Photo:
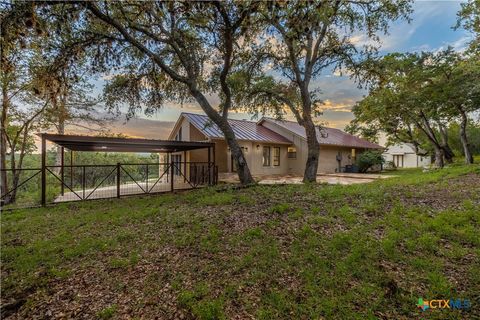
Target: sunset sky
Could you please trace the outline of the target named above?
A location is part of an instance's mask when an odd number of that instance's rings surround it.
[[[458,50],[462,50],[471,37],[466,31],[462,30],[453,31],[452,27],[456,22],[456,14],[460,8],[460,1],[419,1],[414,4],[411,24],[403,21],[392,24],[389,35],[382,37],[382,46],[380,50],[381,54],[395,52],[420,51],[424,50],[435,51],[451,46]],[[324,73],[312,83],[312,89],[321,88],[322,98],[325,102],[323,116],[319,117],[317,120],[328,126],[342,129],[353,117],[350,111],[355,102],[361,99],[367,92],[358,89],[356,84],[347,77],[329,72]],[[126,122],[124,116],[120,116],[117,120],[110,125],[111,132],[120,132],[130,136],[162,139],[166,138],[179,114],[184,111],[189,112],[201,113],[202,111],[198,105],[191,103],[183,106],[168,104],[154,115],[150,117],[139,114],[137,118]],[[100,94],[104,85],[104,80],[95,80],[95,94]],[[232,113],[231,118],[251,120],[252,116],[248,114]]]

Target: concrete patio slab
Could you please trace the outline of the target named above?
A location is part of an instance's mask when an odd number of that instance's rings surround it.
[[[317,174],[317,183],[340,184],[345,185],[371,182],[377,179],[389,178],[390,176],[375,174],[344,173],[335,173],[331,174]],[[303,177],[298,175],[255,175],[254,178],[259,184],[301,184]],[[238,176],[234,173],[219,173],[219,182],[235,184],[239,182]]]

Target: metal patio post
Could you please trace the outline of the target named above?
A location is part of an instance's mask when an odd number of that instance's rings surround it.
[[[73,188],[73,160],[74,154],[73,150],[70,150],[70,188],[74,189]]]
[[[214,180],[213,184],[217,184],[216,163],[216,155],[215,144],[214,142],[213,149],[213,168]]]
[[[170,168],[169,169],[170,157],[170,153],[168,152],[166,156],[166,165],[165,163],[166,169],[167,183],[169,182]]]
[[[121,171],[120,173],[121,168],[121,164],[119,163],[117,163],[116,171],[116,175],[117,181],[116,180],[117,190],[117,198],[120,198],[120,185]]]
[[[174,163],[172,159],[170,163],[171,169],[171,182],[170,180],[171,184],[171,192],[175,191],[174,190]]]
[[[42,206],[46,206],[46,141],[45,136],[43,133],[41,136],[41,164],[42,168],[41,173],[41,204]]]
[[[187,169],[186,154],[187,154],[185,150],[183,153],[184,169],[183,176],[184,174],[184,182],[185,184],[187,180],[186,175],[187,177]]]
[[[208,162],[207,166],[208,170],[208,184],[211,185],[211,147],[208,147]]]
[[[61,150],[61,194],[63,197],[64,193],[64,160],[64,148],[62,145]]]

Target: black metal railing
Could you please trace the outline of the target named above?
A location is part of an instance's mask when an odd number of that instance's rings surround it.
[[[202,162],[174,162],[167,163],[118,163],[114,165],[83,165],[45,166],[45,171],[42,175],[42,169],[20,169],[26,172],[31,172],[30,176],[23,177],[22,182],[17,184],[16,188],[10,188],[1,198],[5,208],[11,208],[35,206],[53,203],[120,197],[129,195],[148,194],[195,188],[207,185],[215,185],[218,181],[218,168],[214,163]],[[10,200],[9,195],[16,192],[17,199]],[[24,188],[25,184],[30,182],[34,183],[28,189]],[[9,174],[8,181],[12,181],[13,175]],[[25,203],[24,199],[32,199]],[[41,182],[44,175],[45,183]]]

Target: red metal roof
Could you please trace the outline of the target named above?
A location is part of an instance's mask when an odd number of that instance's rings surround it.
[[[293,144],[290,140],[283,136],[261,125],[264,121],[268,121],[277,125],[305,139],[306,140],[305,129],[296,122],[283,120],[278,120],[271,118],[263,118],[257,122],[241,120],[228,119],[238,140],[242,140],[284,144]],[[384,149],[379,145],[349,134],[338,129],[325,127],[322,127],[321,133],[317,127],[317,137],[321,145],[343,146],[355,148],[376,149]],[[194,126],[209,138],[214,139],[224,139],[224,135],[217,125],[212,122],[206,115],[190,113],[182,113],[182,116],[186,117]]]
[[[321,131],[317,128],[316,130],[318,139],[321,145],[326,145],[343,146],[356,148],[375,149],[383,149],[383,147],[379,145],[360,138],[347,133],[341,130],[334,128],[322,127]],[[264,121],[268,121],[288,130],[293,133],[306,139],[305,129],[300,125],[296,122],[283,120],[278,120],[270,118],[262,118],[258,123],[259,127]]]
[[[242,140],[271,143],[284,144],[292,144],[291,141],[279,134],[252,121],[228,119],[228,121],[232,128],[238,140]],[[189,113],[182,113],[183,116],[188,119],[190,123],[208,137],[212,139],[224,139],[224,136],[221,130],[205,115]]]

